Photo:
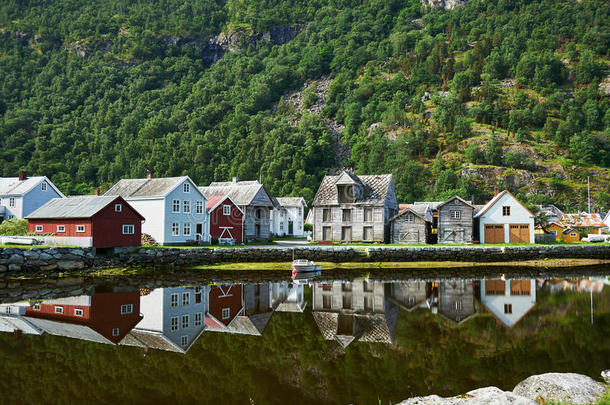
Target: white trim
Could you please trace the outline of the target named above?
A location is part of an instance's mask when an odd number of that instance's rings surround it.
[[[125,235],[134,235],[135,233],[135,225],[131,224],[122,224],[122,234]]]
[[[172,213],[180,213],[180,205],[181,207],[180,201],[179,199],[172,199]],[[177,206],[177,211],[176,209]]]
[[[223,213],[222,211],[223,216],[230,216],[231,214],[231,205],[229,204],[224,204],[222,205]]]
[[[85,225],[77,225],[76,228],[76,232],[79,233],[83,233],[87,230],[86,229]]]
[[[190,193],[191,186],[190,183],[186,182],[182,183],[183,185],[183,193]]]
[[[74,316],[84,316],[84,312],[83,309],[79,308],[75,308],[74,311]]]
[[[115,337],[120,335],[120,329],[118,328],[113,328],[112,332],[112,336],[114,336]]]
[[[182,212],[185,214],[190,214],[191,212],[191,201],[189,200],[183,200],[182,203]]]
[[[64,313],[63,306],[55,306],[54,309],[54,313],[61,314],[63,314]]]
[[[230,319],[230,307],[226,307],[228,308],[222,308],[221,312],[221,316],[222,320]],[[226,314],[225,316],[225,312],[226,310]]]
[[[43,231],[43,225],[36,225],[35,228],[35,232],[40,233],[44,232]]]
[[[64,233],[66,232],[65,225],[57,225],[56,229],[56,233]]]
[[[134,313],[133,312],[133,304],[122,304],[121,307],[121,315],[130,314]]]
[[[120,203],[115,203],[114,207],[114,211],[117,212],[122,212],[122,204]]]
[[[175,316],[170,318],[170,330],[173,331],[177,331],[179,328],[179,320],[178,316]]]
[[[46,192],[47,190],[47,183],[43,181],[40,184],[40,190]]]
[[[180,223],[176,222],[172,222],[171,227],[171,236],[180,236]],[[176,232],[173,231],[176,230]]]
[[[188,222],[186,222],[182,224],[183,226],[183,236],[191,236],[192,234],[192,223]],[[187,229],[188,230],[188,234],[187,231]],[[187,228],[188,226],[188,229]]]

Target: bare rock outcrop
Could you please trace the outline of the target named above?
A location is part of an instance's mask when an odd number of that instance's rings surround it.
[[[573,373],[548,373],[532,376],[519,383],[513,390],[514,393],[540,402],[555,402],[575,404],[588,404],[595,403],[599,397],[606,392],[606,388],[601,384],[589,377],[584,375]]]
[[[453,397],[445,398],[434,395],[423,397],[417,397],[411,398],[400,403],[400,405],[462,405],[495,404],[532,405],[537,405],[536,401],[517,395],[511,392],[505,392],[496,387],[486,387],[470,391],[465,394]]]

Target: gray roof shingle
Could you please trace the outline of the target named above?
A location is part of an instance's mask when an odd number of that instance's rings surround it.
[[[55,188],[58,193],[63,196],[63,194],[57,190],[53,184],[44,176],[37,176],[35,177],[28,177],[21,181],[20,181],[18,177],[12,177],[0,178],[0,196],[21,196],[25,194],[35,187],[44,180],[48,182],[51,187]]]
[[[263,185],[257,181],[239,181],[235,182],[212,182],[208,187],[198,187],[206,197],[213,195],[229,195],[232,200],[239,206],[246,206],[251,204],[261,189],[264,189]],[[274,206],[272,199],[265,190],[269,200],[268,206]]]
[[[94,215],[116,199],[116,196],[75,196],[77,197],[57,198],[51,200],[26,217],[28,219],[55,218],[88,218]]]
[[[126,199],[143,198],[164,197],[176,187],[180,183],[189,178],[187,175],[182,177],[176,177],[154,178],[150,179],[146,178],[140,179],[122,179],[109,189],[104,195],[107,196],[117,196],[119,195]]]
[[[312,206],[335,205],[339,205],[336,184],[346,184],[346,180],[352,180],[362,188],[361,192],[356,198],[355,204],[370,204],[383,205],[393,182],[393,178],[392,174],[373,175],[365,175],[357,176],[347,172],[343,172],[342,174],[333,176],[329,175],[324,177],[318,189],[313,202]]]
[[[276,199],[278,204],[283,207],[291,207],[298,206],[302,203],[306,208],[307,205],[303,197],[277,197]]]

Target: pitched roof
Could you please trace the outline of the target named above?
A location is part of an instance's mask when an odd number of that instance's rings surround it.
[[[150,179],[146,178],[138,179],[123,179],[119,181],[108,190],[103,196],[115,196],[119,195],[126,199],[141,198],[159,198],[164,197],[173,190],[186,179],[191,179],[187,176],[177,177],[154,178]]]
[[[361,191],[356,197],[355,204],[374,204],[381,205],[385,202],[393,182],[393,174],[371,175],[365,175],[357,176],[351,173],[345,171],[338,175],[326,175],[323,179],[318,189],[313,202],[312,206],[327,205],[337,205],[339,204],[336,184],[347,184],[344,179],[351,179],[361,187]]]
[[[535,215],[524,205],[511,193],[507,190],[503,190],[503,191],[494,196],[488,203],[483,206],[483,208],[478,211],[474,216],[474,218],[477,218],[481,216],[491,208],[498,201],[506,194],[510,195],[511,197],[527,211],[533,216]]]
[[[113,342],[103,335],[89,326],[82,324],[62,322],[53,320],[32,317],[28,316],[27,319],[38,328],[52,335],[91,341],[94,342],[108,344],[114,344]]]
[[[403,215],[408,212],[412,213],[425,221],[431,221],[431,218],[426,218],[427,211],[431,208],[426,204],[399,204],[399,213],[392,217],[390,220],[391,221]]]
[[[471,202],[467,201],[456,195],[455,195],[451,197],[444,202],[438,205],[437,208],[438,209],[447,204],[451,201],[455,199],[457,199],[463,203],[464,204],[473,208],[474,209],[475,208],[472,204]]]
[[[25,317],[17,315],[0,313],[0,332],[12,332],[16,330],[20,330],[25,334],[32,334],[41,335],[44,331],[32,323],[28,321]]]
[[[34,177],[27,177],[23,180],[20,181],[18,177],[10,177],[0,178],[0,196],[22,196],[31,190],[43,181],[46,181],[60,196],[64,196],[53,184],[46,176],[36,176]]]
[[[200,191],[207,197],[214,195],[229,195],[235,203],[241,206],[250,205],[262,188],[269,199],[267,206],[274,206],[270,196],[264,188],[262,184],[257,181],[237,181],[235,182],[212,182],[208,187],[199,187]]]
[[[306,208],[308,206],[307,205],[304,198],[302,197],[277,197],[276,199],[278,204],[283,207],[291,207],[298,206],[302,203]]]
[[[324,339],[329,340],[334,340],[344,349],[350,344],[355,341],[386,343],[392,343],[394,339],[396,322],[398,314],[398,306],[392,305],[385,313],[377,314],[369,314],[365,315],[361,314],[328,312],[324,311],[313,311],[312,314],[317,325]]]
[[[56,198],[51,200],[25,218],[29,219],[50,218],[90,218],[109,204],[116,200],[117,196],[76,196],[78,197]]]
[[[265,329],[273,314],[273,311],[246,316],[242,315],[237,315],[227,327],[210,328],[209,330],[220,332],[250,335],[261,336]]]
[[[604,227],[608,226],[603,222],[601,215],[598,213],[590,213],[582,212],[580,213],[564,214],[561,219],[561,222],[567,225],[574,227]]]
[[[186,353],[186,351],[169,340],[166,336],[159,332],[147,331],[134,329],[127,334],[121,341],[119,344],[122,345],[161,350],[182,353]]]
[[[216,208],[223,202],[228,199],[229,200],[236,206],[239,211],[243,214],[243,212],[236,202],[232,200],[230,196],[226,195],[211,195],[206,197],[208,198],[208,199],[206,203],[206,209],[209,213],[210,212]]]

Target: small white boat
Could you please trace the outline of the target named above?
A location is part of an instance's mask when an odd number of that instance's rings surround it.
[[[9,245],[7,244],[16,245],[33,245],[35,241],[34,240],[33,238],[26,238],[14,237],[6,236],[1,238],[0,239],[0,243],[4,245]]]
[[[321,270],[321,265],[317,265],[312,261],[305,259],[298,259],[294,260],[292,264],[293,274],[298,273],[313,272]]]

